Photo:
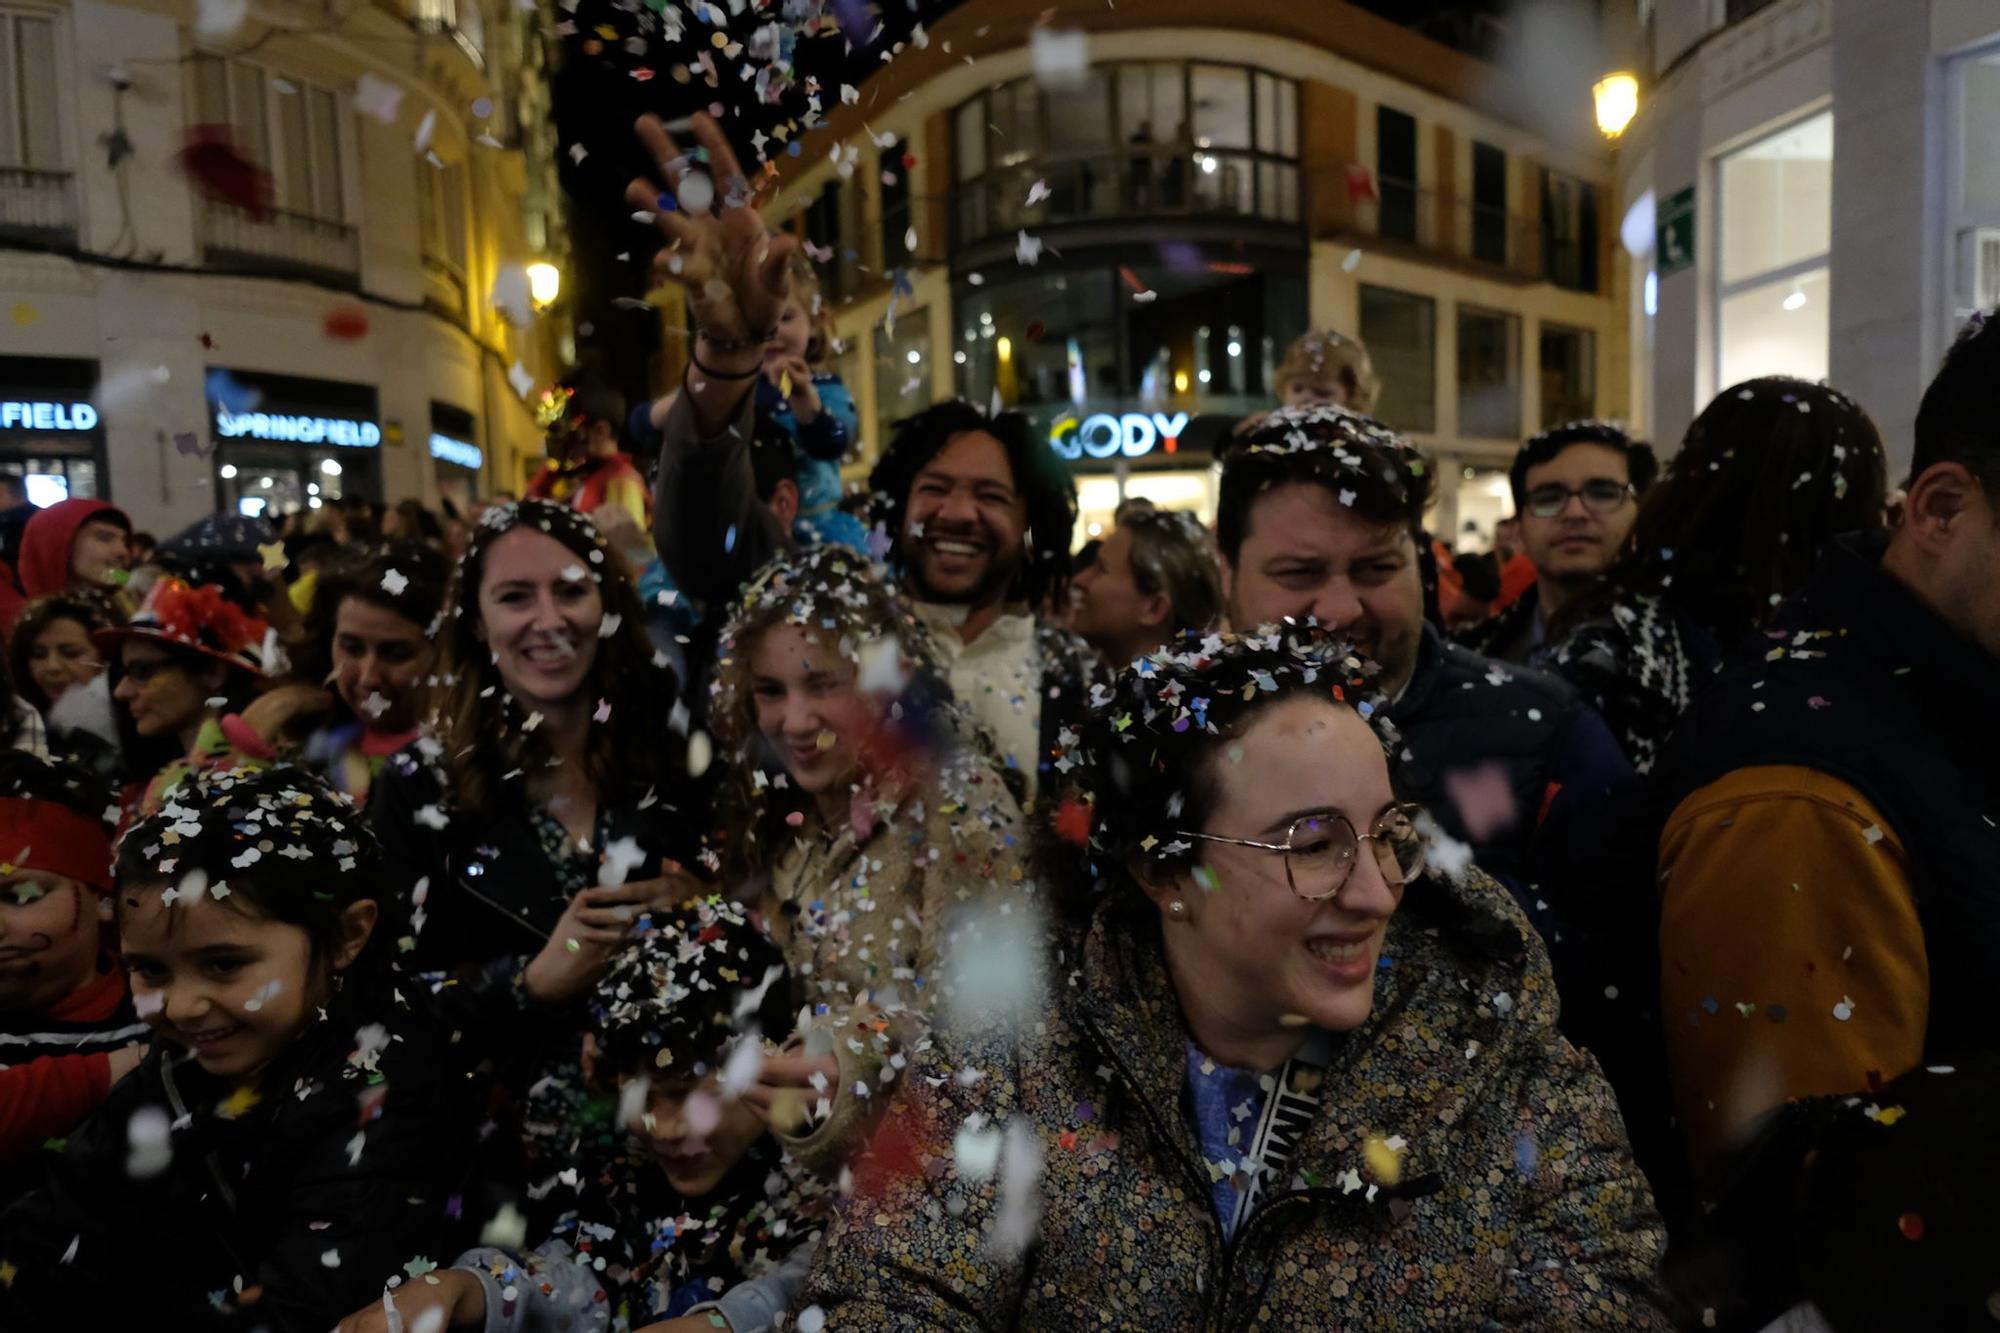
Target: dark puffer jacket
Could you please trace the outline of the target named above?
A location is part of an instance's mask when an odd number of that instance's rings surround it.
[[[336,1003],[262,1074],[252,1097],[208,1075],[183,1054],[156,1046],[50,1161],[45,1183],[0,1213],[0,1301],[0,1327],[14,1333],[91,1328],[262,1329],[282,1333],[321,1333],[368,1302],[415,1260],[447,1263],[467,1239],[456,1216],[475,1116],[464,1079],[448,1073],[443,1038],[425,1016],[399,1002],[416,998],[410,982],[376,978],[380,1004]],[[148,1163],[151,1121],[170,1156]]]
[[[1632,1162],[1611,1093],[1592,1063],[1558,1035],[1547,957],[1508,894],[1477,873],[1464,886],[1417,884],[1389,928],[1372,1016],[1338,1041],[1318,1110],[1299,1134],[1289,1187],[1275,1190],[1225,1243],[1195,1133],[1181,1109],[1188,1037],[1162,955],[1157,918],[1106,904],[1069,955],[1077,967],[1029,1038],[941,1035],[915,1058],[850,1199],[819,1255],[799,1307],[819,1306],[832,1329],[1276,1329],[1669,1328],[1652,1277],[1664,1237],[1645,1182]],[[1010,1259],[987,1244],[1007,1166],[984,1182],[964,1176],[954,1146],[961,1132],[1023,1125],[1043,1155],[1036,1242]],[[1401,1140],[1394,1184],[1370,1167]]]

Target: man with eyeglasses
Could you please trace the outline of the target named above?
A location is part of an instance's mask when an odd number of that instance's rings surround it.
[[[1542,665],[1551,642],[1548,628],[1565,606],[1602,576],[1623,548],[1637,513],[1638,501],[1655,477],[1658,465],[1651,448],[1610,423],[1586,420],[1556,427],[1530,438],[1518,452],[1508,472],[1523,547],[1537,574],[1536,584],[1495,617],[1461,639],[1480,653],[1514,663]]]

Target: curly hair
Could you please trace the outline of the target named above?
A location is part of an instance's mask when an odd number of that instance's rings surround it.
[[[1289,345],[1275,375],[1275,387],[1281,391],[1286,383],[1294,379],[1318,380],[1329,375],[1341,388],[1346,397],[1346,406],[1355,412],[1368,413],[1373,411],[1382,385],[1365,345],[1356,339],[1332,330],[1314,330],[1302,335]]]
[[[1382,714],[1378,667],[1344,641],[1311,624],[1288,621],[1246,635],[1186,632],[1175,642],[1121,670],[1114,685],[1093,694],[1090,716],[1082,732],[1062,731],[1057,768],[1067,774],[1054,828],[1043,830],[1032,850],[1038,881],[1050,887],[1061,909],[1082,916],[1109,886],[1131,888],[1130,864],[1144,861],[1167,873],[1192,868],[1200,858],[1195,845],[1175,832],[1204,827],[1222,793],[1222,775],[1213,760],[1267,707],[1303,695],[1352,707],[1382,738],[1386,755],[1394,750],[1394,734]]]
[[[1724,645],[1751,633],[1777,602],[1802,588],[1828,538],[1842,533],[1882,526],[1887,487],[1886,456],[1877,427],[1858,403],[1826,385],[1785,377],[1765,377],[1736,385],[1718,395],[1693,422],[1664,476],[1653,485],[1640,507],[1625,549],[1593,596],[1575,599],[1549,627],[1552,641],[1602,611],[1605,600],[1619,594],[1652,595],[1663,593]]]
[[[1027,553],[1019,579],[1009,598],[1038,606],[1066,592],[1070,573],[1070,548],[1079,509],[1074,482],[1050,449],[1037,443],[1030,421],[1022,414],[1006,411],[993,416],[960,399],[945,401],[894,423],[891,439],[871,474],[868,485],[874,496],[874,517],[889,533],[892,561],[907,563],[902,547],[911,489],[918,474],[957,436],[975,432],[989,434],[1001,444],[1027,512]]]
[[[787,817],[805,811],[806,799],[795,787],[772,784],[767,775],[781,764],[757,725],[750,663],[764,634],[781,625],[800,626],[822,646],[857,667],[860,687],[868,691],[878,670],[894,688],[883,701],[881,733],[870,738],[863,761],[892,779],[914,759],[933,760],[985,740],[954,698],[929,633],[877,565],[843,546],[798,547],[762,568],[746,587],[721,640],[711,719],[717,738],[729,747],[733,763],[720,817],[725,861],[738,877],[755,878],[791,841]]]
[[[124,617],[112,595],[80,587],[72,587],[30,601],[23,609],[11,633],[8,649],[8,668],[18,696],[44,714],[53,704],[33,679],[31,663],[36,641],[53,622],[67,620],[81,626],[88,635],[124,624]]]
[[[484,513],[454,574],[439,649],[437,705],[432,727],[443,748],[444,773],[455,805],[486,820],[499,814],[498,784],[511,775],[542,772],[554,761],[548,743],[502,684],[489,647],[477,634],[481,621],[479,596],[489,554],[495,543],[520,527],[540,531],[571,551],[598,586],[606,618],[582,692],[611,706],[603,721],[593,718],[584,756],[585,773],[602,800],[626,799],[679,782],[685,773],[684,746],[676,744],[669,711],[679,694],[673,674],[646,635],[644,609],[629,571],[587,518],[560,504],[532,499],[490,507]]]

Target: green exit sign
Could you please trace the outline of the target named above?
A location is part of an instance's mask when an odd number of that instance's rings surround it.
[[[1666,199],[1659,207],[1656,225],[1656,272],[1663,278],[1691,267],[1695,261],[1695,189],[1691,185]]]

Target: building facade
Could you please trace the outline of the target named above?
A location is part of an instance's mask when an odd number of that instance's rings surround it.
[[[4,0],[0,15],[0,294],[0,470],[24,472],[37,502],[81,494],[113,499],[141,526],[166,534],[216,509],[275,516],[353,495],[466,499],[521,486],[523,468],[542,448],[526,394],[553,375],[565,336],[559,319],[521,309],[517,328],[490,298],[505,269],[562,255],[540,15],[478,0],[386,0],[345,10],[298,10],[296,24],[267,26],[266,11],[226,32],[207,31],[215,5]]]
[[[1595,135],[1563,134],[1500,110],[1525,103],[1504,72],[1337,0],[1310,6],[1250,0],[1219,23],[1212,7],[1177,1],[1061,16],[1079,29],[1051,34],[1021,0],[971,0],[930,29],[927,45],[904,49],[828,119],[839,150],[780,160],[780,208],[815,249],[847,348],[841,370],[855,392],[871,451],[897,417],[951,394],[1023,410],[1078,475],[1085,538],[1102,530],[1125,495],[1213,515],[1216,446],[1243,416],[1276,404],[1275,371],[1291,341],[1313,327],[1363,339],[1384,386],[1376,412],[1432,454],[1443,479],[1436,530],[1485,532],[1507,510],[1503,470],[1522,437],[1554,421],[1627,411],[1623,259],[1613,243],[1611,154]]]
[[[1639,0],[1631,9],[1633,63],[1649,85],[1618,157],[1619,202],[1634,291],[1628,340],[1649,370],[1636,378],[1635,395],[1658,438],[1672,443],[1713,395],[1754,375],[1780,373],[1827,380],[1870,410],[1890,447],[1892,482],[1906,467],[1917,404],[1958,327],[1973,310],[2000,306],[2000,163],[1987,136],[2000,128],[2000,10],[1983,0]]]

